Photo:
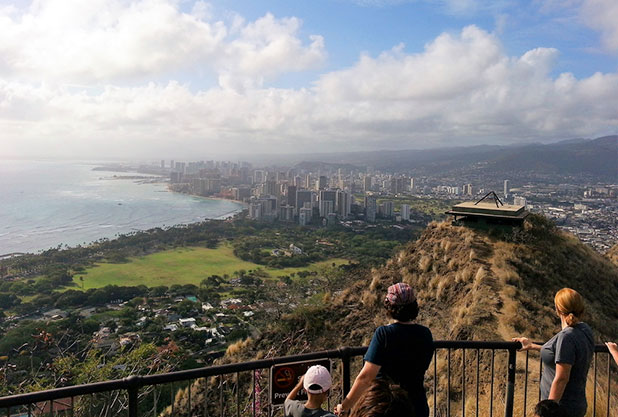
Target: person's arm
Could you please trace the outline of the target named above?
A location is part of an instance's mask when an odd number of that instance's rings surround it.
[[[556,363],[556,372],[551,386],[549,395],[548,399],[558,402],[560,401],[564,392],[566,386],[569,380],[572,366],[571,364],[563,363]]]
[[[352,387],[341,404],[338,404],[334,413],[339,416],[345,416],[351,409],[375,378],[380,370],[381,366],[366,361],[363,366]]]
[[[523,351],[532,350],[540,351],[542,347],[542,346],[531,342],[528,338],[523,337],[519,337],[517,338],[512,338],[512,341],[516,341],[521,343],[522,347],[519,351]]]
[[[294,400],[298,394],[298,392],[303,388],[304,374],[299,380],[295,387],[290,392],[286,398],[286,402],[288,400]]]
[[[607,342],[605,343],[608,348],[609,351],[617,365],[618,365],[618,346],[616,343],[612,342]]]

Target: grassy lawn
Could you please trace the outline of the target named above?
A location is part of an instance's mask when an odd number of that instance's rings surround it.
[[[82,284],[79,277],[83,277],[84,289],[97,288],[109,285],[117,285],[130,286],[145,285],[150,287],[162,285],[169,286],[176,284],[193,284],[198,285],[206,277],[215,274],[219,275],[230,274],[241,269],[248,270],[261,268],[267,272],[273,277],[277,277],[304,270],[314,270],[325,265],[349,263],[344,259],[332,259],[316,263],[306,267],[277,269],[263,267],[254,263],[244,261],[233,255],[233,248],[228,245],[223,245],[215,249],[197,247],[176,249],[165,251],[142,257],[130,259],[127,263],[116,264],[108,263],[101,263],[92,268],[87,269],[85,274],[75,274],[74,281],[80,289]]]

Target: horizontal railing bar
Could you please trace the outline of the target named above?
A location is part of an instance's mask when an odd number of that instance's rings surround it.
[[[13,395],[0,398],[0,408],[6,408],[40,402],[117,390],[127,390],[131,388],[156,385],[220,375],[268,368],[280,364],[326,358],[333,359],[339,359],[363,355],[368,347],[345,347],[343,348],[268,359],[207,367],[161,374],[141,376],[132,376],[122,379],[58,388],[42,391]],[[458,341],[438,340],[434,342],[434,349],[489,349],[494,350],[501,349],[508,350],[521,348],[521,344],[517,342],[493,341]],[[608,352],[607,345],[595,345],[595,352]]]
[[[168,383],[188,379],[195,379],[204,377],[234,373],[268,368],[275,365],[288,363],[292,362],[307,361],[326,358],[333,359],[339,359],[345,356],[358,356],[366,353],[367,347],[353,347],[302,354],[240,363],[221,365],[174,372],[163,374],[151,375],[143,377],[141,383],[143,385],[152,385]]]

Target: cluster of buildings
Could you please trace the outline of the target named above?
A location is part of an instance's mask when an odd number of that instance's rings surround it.
[[[510,179],[498,179],[494,177],[464,175],[459,178],[418,176],[412,177],[403,173],[385,173],[369,169],[362,171],[352,167],[345,169],[317,164],[300,164],[301,168],[255,168],[245,162],[204,161],[190,162],[161,161],[160,172],[169,175],[172,190],[204,196],[214,196],[237,200],[247,204],[250,218],[265,221],[280,221],[305,225],[328,225],[347,220],[360,220],[371,223],[379,219],[395,221],[414,221],[414,214],[405,200],[411,198],[475,201],[491,190],[496,190],[504,203],[527,207],[530,211],[541,213],[555,220],[559,226],[567,229],[602,253],[618,241],[617,211],[618,186],[614,184],[570,184],[537,181],[513,187]]]
[[[528,208],[551,219],[561,228],[568,231],[576,236],[583,242],[594,248],[600,253],[604,253],[618,242],[618,185],[585,186],[570,184],[538,184],[536,185],[528,185],[512,190],[527,202]]]
[[[332,225],[339,221],[354,218],[374,222],[379,217],[406,220],[410,219],[410,206],[404,204],[397,215],[393,201],[377,201],[385,195],[402,195],[414,189],[414,179],[409,177],[380,174],[372,174],[350,171],[345,172],[341,169],[313,172],[303,169],[253,169],[250,164],[216,161],[182,162],[170,161],[169,166],[165,161],[161,161],[161,169],[169,174],[170,186],[173,191],[183,192],[203,196],[214,196],[233,199],[247,204],[250,218],[255,220],[288,222],[303,225]]]

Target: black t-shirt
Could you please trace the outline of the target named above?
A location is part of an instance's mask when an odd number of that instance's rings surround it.
[[[417,324],[407,324],[395,323],[390,325],[379,327],[375,332],[367,352],[364,357],[365,361],[381,366],[378,377],[385,375],[406,390],[415,408],[415,412],[418,417],[428,416],[429,412],[424,385],[424,375],[432,359],[434,349],[431,331],[427,327]]]

